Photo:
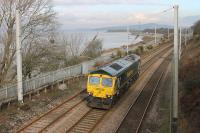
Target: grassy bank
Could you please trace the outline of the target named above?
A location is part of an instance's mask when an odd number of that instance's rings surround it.
[[[180,90],[179,94],[180,98],[180,118],[181,116],[180,123],[180,127],[181,133],[196,133],[200,131],[200,112],[200,63],[200,38],[194,38],[189,42],[184,51],[183,54],[180,64],[180,73],[179,77],[180,81],[180,87],[179,85]]]

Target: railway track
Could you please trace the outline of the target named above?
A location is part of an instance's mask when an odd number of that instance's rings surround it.
[[[125,116],[124,116],[122,121],[118,127],[115,132],[118,133],[125,133],[123,132],[130,133],[138,133],[143,122],[145,116],[151,103],[153,97],[157,89],[160,85],[160,83],[162,79],[166,69],[169,64],[170,61],[169,60],[165,60],[160,66],[154,73],[150,80],[148,82],[144,87],[141,92],[138,96],[136,101],[132,103],[128,110],[127,111]]]
[[[106,110],[92,109],[90,109],[76,124],[67,131],[67,133],[75,133],[79,132],[84,133],[88,133],[92,131],[96,126],[104,117],[107,112]]]
[[[78,121],[77,122],[77,123],[68,130],[64,132],[69,133],[75,133],[79,132],[84,133],[88,133],[92,132],[94,128],[98,125],[107,113],[108,111],[96,109],[91,109]],[[156,59],[152,60],[154,58],[152,58],[142,66],[142,70],[141,75],[143,75],[153,63],[154,63]],[[165,52],[169,50],[168,48],[166,49],[160,53],[159,54],[158,59],[160,55],[161,57],[162,52]]]
[[[32,131],[39,133],[45,131],[49,126],[53,124],[61,118],[70,111],[81,103],[82,103],[84,99],[82,99],[78,96],[86,90],[83,90],[81,91],[67,100],[65,101],[61,104],[44,114],[38,117],[23,127],[19,130],[18,129],[17,133],[21,133],[21,132],[25,133],[34,132]]]
[[[71,111],[78,106],[83,103],[84,99],[82,98],[80,98],[80,94],[83,93],[84,90],[81,91],[64,102],[51,110],[48,112],[33,120],[29,123],[27,124],[17,131],[17,133],[22,133],[20,132],[26,133],[31,132],[35,132],[39,133],[44,132],[48,132],[48,128],[50,127],[57,122]],[[71,128],[64,130],[64,132],[73,132],[80,131],[82,128],[82,132],[91,132],[106,114],[109,111],[93,109],[89,109],[89,111],[86,111],[85,115],[74,124]],[[170,49],[170,47],[166,47],[162,49],[157,51],[147,60],[142,65],[142,72],[140,73],[144,73],[144,69],[147,70],[156,59],[155,56],[159,56],[164,52]],[[145,60],[147,58],[146,56]]]
[[[150,61],[152,58],[154,58],[155,56],[160,55],[160,53],[164,53],[164,51],[169,50],[170,48],[172,48],[172,45],[166,46],[166,47],[163,47],[160,49],[159,50],[153,51],[152,52],[150,56],[148,56],[142,59],[142,64],[145,64],[146,62]],[[148,57],[150,57],[148,58]],[[150,58],[150,59],[149,59]]]
[[[145,59],[147,57],[153,53],[159,51],[161,49],[166,48],[166,46],[158,46],[156,47],[149,52],[145,53],[141,58]]]

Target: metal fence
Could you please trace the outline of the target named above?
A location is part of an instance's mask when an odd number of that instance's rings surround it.
[[[28,80],[24,80],[23,83],[23,93],[26,94],[32,91],[34,91],[38,89],[47,85],[50,85],[56,82],[57,81],[65,79],[70,78],[84,74],[87,74],[92,66],[98,61],[103,61],[107,60],[107,61],[111,59],[109,56],[103,56],[105,57],[100,57],[94,60],[89,61],[76,65],[65,68],[58,70],[42,74],[36,77],[32,78]],[[0,87],[0,103],[5,101],[9,101],[11,99],[17,99],[17,83],[15,83],[15,84],[2,87],[1,89]]]

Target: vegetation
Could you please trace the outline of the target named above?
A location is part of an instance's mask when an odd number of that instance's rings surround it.
[[[123,52],[119,49],[117,51],[117,55],[116,56],[120,58],[123,56]]]
[[[168,31],[168,28],[158,28],[156,29],[157,33],[158,33],[162,34],[167,35]],[[143,32],[154,33],[155,33],[155,29],[147,29],[143,30]],[[173,28],[170,28],[169,31],[171,33],[173,33]]]
[[[96,57],[100,55],[102,51],[102,40],[98,39],[97,38],[97,34],[90,42],[86,43],[87,45],[85,49],[82,53],[82,55],[86,56],[90,58],[92,58]]]
[[[182,120],[181,118],[182,124],[184,121],[184,124],[180,126],[183,127],[183,131],[180,132],[198,132],[200,129],[199,127],[200,123],[199,118],[200,120],[200,113],[199,115],[200,109],[200,105],[199,107],[200,101],[200,77],[199,73],[200,61],[200,42],[199,37],[196,37],[189,41],[189,43],[186,47],[183,53],[180,66],[181,66],[180,71],[179,79],[180,81],[180,98],[181,112]],[[195,35],[199,34],[198,28],[199,28],[200,21],[199,21],[193,26],[195,27],[194,34]]]
[[[193,27],[193,29],[194,31],[193,30],[194,35],[198,35],[199,37],[200,33],[200,20],[198,21],[197,21]]]
[[[145,47],[149,50],[153,49],[153,46],[151,45],[149,45]]]
[[[83,56],[89,59],[94,58],[100,54],[102,50],[102,41],[95,36],[92,41],[85,41],[85,38],[81,35],[74,35],[68,36],[63,34],[61,35],[55,30],[58,26],[58,22],[56,20],[56,13],[53,9],[52,5],[50,4],[50,0],[1,0],[0,5],[0,44],[3,48],[3,53],[0,53],[0,86],[9,82],[14,82],[16,78],[16,66],[15,55],[16,51],[15,36],[16,22],[15,18],[16,12],[15,14],[17,8],[20,14],[21,26],[21,41],[22,49],[23,75],[23,79],[30,78],[36,76],[41,73],[54,70],[71,65],[77,64],[82,60]],[[87,50],[82,53],[81,52],[83,41]]]
[[[5,80],[7,79],[11,80],[15,78],[16,72],[10,70],[15,70],[15,66],[14,62],[16,50],[15,39],[15,25],[16,27],[15,12],[17,8],[20,12],[21,20],[21,41],[22,47],[23,63],[23,67],[24,77],[31,76],[31,71],[33,71],[37,63],[41,61],[35,58],[42,56],[46,54],[46,50],[44,50],[48,44],[50,36],[54,30],[56,25],[55,16],[56,15],[49,3],[49,0],[22,0],[24,1],[18,0],[1,0],[0,5],[0,29],[1,33],[0,40],[0,44],[3,44],[2,60],[0,60],[0,84],[7,81]]]
[[[63,51],[58,54],[63,56],[62,61],[64,62],[62,66],[60,67],[65,67],[73,65],[79,63],[84,60],[92,59],[100,55],[102,50],[102,41],[97,38],[97,36],[96,36],[90,41],[86,41],[83,35],[79,34],[73,34],[69,36],[62,34],[60,38],[62,39],[57,39],[62,41],[58,42],[61,44],[61,49],[58,51]],[[82,44],[86,44],[84,46],[80,45]]]
[[[134,52],[135,54],[140,55],[144,52],[144,46],[142,45],[140,46],[138,46],[136,50]]]

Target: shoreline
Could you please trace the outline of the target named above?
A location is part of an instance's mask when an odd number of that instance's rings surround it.
[[[150,45],[155,46],[154,40],[154,36],[152,35],[147,34],[147,35],[144,34],[141,36],[138,37],[142,37],[142,40],[134,44],[131,44],[131,42],[128,46],[129,46],[129,51],[135,50],[138,46],[142,46],[142,45],[146,46]],[[117,51],[126,51],[123,49],[124,48],[122,47],[127,45],[124,45],[116,48],[114,48],[103,50],[101,56],[111,55],[117,53]]]

